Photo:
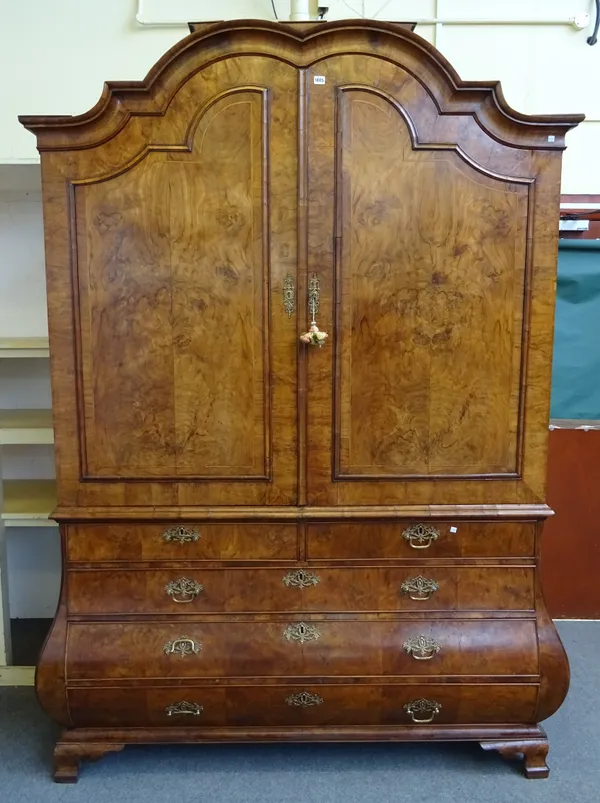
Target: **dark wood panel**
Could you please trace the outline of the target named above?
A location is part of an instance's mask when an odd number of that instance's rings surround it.
[[[542,539],[541,566],[542,586],[549,612],[554,618],[600,619],[600,596],[598,592],[598,577],[600,573],[600,494],[597,490],[600,486],[600,432],[560,429],[550,432],[548,499],[556,514],[544,526]]]
[[[113,678],[210,678],[295,675],[321,676],[386,675],[403,676],[536,675],[538,671],[535,622],[531,621],[474,621],[414,620],[410,622],[386,621],[343,621],[312,619],[308,626],[312,629],[303,643],[285,637],[289,623],[241,622],[231,623],[71,623],[68,628],[67,647],[69,655],[68,676],[70,680]],[[107,667],[103,659],[105,651],[110,651],[112,663]]]
[[[517,474],[519,411],[527,225],[527,186],[486,178],[449,149],[416,150],[401,90],[392,98],[365,87],[337,89],[338,139],[336,187],[337,235],[341,242],[336,273],[338,310],[336,349],[336,478],[355,475],[372,478],[390,475],[444,475]]]
[[[204,522],[167,522],[160,524],[131,522],[77,525],[68,526],[66,532],[67,559],[74,562],[105,561],[140,561],[205,560],[224,561],[297,560],[297,529],[295,525],[274,522],[266,524],[242,523],[214,523]]]
[[[308,423],[309,503],[318,505],[373,504],[523,502],[543,499],[550,370],[544,357],[551,344],[552,310],[546,299],[554,297],[558,208],[558,163],[537,152],[526,154],[499,147],[492,158],[484,131],[465,117],[440,116],[433,99],[407,68],[363,55],[341,56],[318,63],[326,84],[308,83],[309,176],[308,269],[320,278],[321,300],[317,324],[330,335],[324,348],[310,350],[307,357],[310,400]]]
[[[374,559],[464,557],[482,558],[509,556],[534,556],[535,530],[534,524],[518,522],[466,522],[458,519],[454,521],[413,521],[354,523],[329,523],[309,524],[307,528],[307,559]]]
[[[177,158],[155,152],[112,179],[75,186],[83,348],[83,391],[85,402],[85,473],[95,477],[203,476],[264,477],[268,473],[269,449],[268,323],[269,275],[267,240],[267,113],[263,92],[235,92],[220,98],[197,120],[192,155]]]

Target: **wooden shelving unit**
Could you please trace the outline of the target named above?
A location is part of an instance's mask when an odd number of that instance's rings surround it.
[[[0,445],[33,444],[54,444],[54,435],[52,425],[52,410],[35,409],[5,410],[0,410]]]
[[[49,355],[49,342],[47,337],[33,337],[31,338],[0,338],[0,359],[7,358],[47,358]]]
[[[57,526],[48,518],[56,504],[56,483],[52,480],[7,480],[3,478],[2,465],[0,460],[1,503],[0,508],[0,685],[33,685],[34,667],[10,666],[11,650],[6,551],[6,536],[8,528],[49,527]],[[51,445],[54,441],[51,410],[43,409],[0,409],[0,447],[10,445]],[[25,338],[5,338],[0,338],[0,359],[47,359],[49,355],[48,338],[41,337]]]
[[[49,516],[56,505],[56,485],[54,480],[3,480],[3,487],[4,498],[2,511],[0,516],[7,527],[26,527],[55,526],[54,522],[49,520]]]

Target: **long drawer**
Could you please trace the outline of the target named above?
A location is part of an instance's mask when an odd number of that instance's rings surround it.
[[[69,613],[78,615],[177,613],[181,614],[304,611],[330,612],[359,611],[529,610],[534,607],[533,567],[481,566],[427,566],[423,567],[326,567],[294,569],[274,568],[135,570],[105,570],[69,569],[67,580]]]
[[[128,523],[80,524],[68,526],[66,532],[67,560],[74,562],[115,561],[157,561],[190,560],[239,561],[297,560],[297,529],[295,524],[275,523],[140,523]]]
[[[69,708],[74,725],[87,727],[130,726],[184,726],[337,725],[344,726],[377,725],[434,726],[439,724],[520,723],[533,722],[538,688],[535,684],[483,684],[371,685],[302,685],[206,687],[191,686],[140,688],[68,688]]]
[[[463,557],[479,558],[500,557],[532,557],[535,550],[535,524],[528,522],[506,522],[440,521],[421,521],[330,523],[309,524],[307,528],[307,557],[312,560],[345,559],[377,559]]]
[[[538,661],[535,622],[525,620],[415,620],[409,621],[387,620],[319,620],[306,622],[283,620],[277,622],[143,623],[69,623],[67,646],[68,656],[67,671],[69,680],[132,678],[164,678],[290,676],[465,675],[538,675]]]

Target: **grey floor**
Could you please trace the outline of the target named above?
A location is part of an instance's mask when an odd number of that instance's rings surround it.
[[[0,688],[0,802],[5,803],[54,803],[60,801],[95,803],[197,803],[364,803],[390,803],[397,800],[418,803],[475,803],[600,803],[600,719],[597,712],[600,693],[600,623],[564,622],[558,626],[571,660],[572,684],[568,700],[559,712],[545,724],[552,744],[548,761],[552,771],[548,780],[526,781],[517,765],[507,762],[495,753],[486,753],[475,744],[287,745],[213,745],[201,747],[131,747],[93,763],[85,763],[77,786],[52,784],[49,771],[56,729],[38,708],[31,689]]]

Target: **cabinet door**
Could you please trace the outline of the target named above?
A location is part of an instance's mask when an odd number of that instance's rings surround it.
[[[78,308],[76,313],[79,363],[79,425],[83,487],[77,501],[99,500],[101,504],[284,504],[296,501],[296,380],[297,328],[292,307],[284,302],[284,291],[291,293],[296,283],[297,145],[297,77],[294,69],[265,58],[236,57],[215,62],[191,76],[175,94],[163,115],[133,118],[111,142],[70,158],[78,161],[79,176],[72,184]]]
[[[533,385],[527,413],[527,427],[543,428],[548,353],[527,354],[532,263],[532,153],[495,142],[471,115],[441,115],[439,103],[407,70],[370,56],[348,55],[322,61],[307,75],[308,163],[308,275],[319,277],[320,300],[317,324],[330,335],[324,348],[306,348],[308,445],[307,476],[308,501],[313,504],[414,504],[536,501],[538,475],[533,438],[527,446],[524,425],[526,405],[526,369]],[[539,332],[540,310],[531,327]],[[547,339],[551,336],[551,324],[546,315]]]

